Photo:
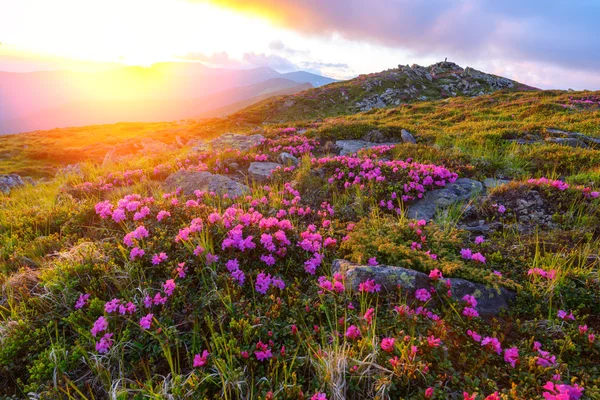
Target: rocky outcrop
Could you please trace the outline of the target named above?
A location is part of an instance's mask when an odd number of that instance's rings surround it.
[[[0,175],[0,192],[5,194],[9,194],[12,188],[26,185],[25,183],[19,175],[15,174],[9,174],[5,175]]]
[[[355,103],[355,111],[369,111],[373,109],[397,106],[417,100],[427,100],[458,96],[477,96],[505,89],[535,90],[535,89],[506,78],[482,72],[469,67],[463,68],[453,62],[440,62],[426,67],[417,65],[403,66],[378,73],[359,77],[362,87],[366,95]]]
[[[600,148],[600,138],[594,137],[577,132],[571,132],[547,127],[544,133],[538,134],[526,132],[519,137],[508,139],[508,141],[516,143],[520,145],[529,145],[547,143],[579,148]]]
[[[339,154],[342,155],[349,155],[357,153],[360,149],[367,149],[378,146],[387,145],[395,145],[400,142],[375,143],[362,140],[336,140],[336,146],[340,149]]]
[[[300,161],[299,160],[298,158],[291,154],[286,152],[283,152],[278,156],[277,161],[281,164],[287,166],[293,166],[298,165]]]
[[[491,178],[485,178],[483,182],[483,186],[487,189],[491,189],[508,184],[509,182],[510,184],[510,180],[499,179]]]
[[[250,192],[249,187],[233,180],[223,175],[213,174],[206,171],[198,172],[181,170],[170,175],[165,181],[166,188],[170,190],[181,188],[186,195],[192,195],[197,190],[209,192],[213,192],[219,195],[223,195],[227,194],[230,197],[238,197],[246,194]]]
[[[449,206],[454,203],[466,200],[483,190],[483,186],[481,182],[465,178],[461,178],[441,189],[434,190],[426,193],[423,197],[412,204],[408,206],[407,217],[414,219],[419,219],[432,220],[438,210]]]
[[[332,273],[340,273],[344,275],[347,287],[353,291],[357,291],[361,282],[371,279],[381,286],[382,290],[390,292],[396,291],[398,287],[412,295],[418,289],[429,289],[433,284],[429,276],[421,272],[405,268],[385,265],[371,266],[361,265],[338,259],[333,262]],[[460,301],[466,294],[474,296],[478,300],[477,309],[481,315],[496,315],[503,309],[507,309],[516,296],[516,293],[504,288],[496,288],[458,278],[449,278],[451,285],[452,297]]]
[[[276,169],[282,167],[282,165],[277,163],[271,162],[252,162],[249,167],[248,172],[251,177],[256,180],[267,180]]]
[[[228,133],[222,135],[215,139],[207,142],[203,141],[199,141],[188,143],[194,151],[206,151],[210,150],[215,151],[233,150],[246,151],[261,144],[265,137],[261,134],[247,135]]]
[[[557,136],[560,138],[564,138],[573,140],[575,141],[567,142],[569,146],[573,143],[577,143],[579,145],[575,147],[600,147],[600,138],[597,138],[577,132],[572,132],[556,129],[551,128],[547,128],[546,132],[551,135]],[[579,144],[582,144],[586,146],[580,146]]]
[[[154,155],[169,152],[175,151],[178,147],[171,145],[153,139],[145,138],[141,140],[141,148],[140,152],[144,154]]]
[[[401,133],[401,137],[403,142],[406,143],[411,143],[416,144],[416,140],[412,134],[406,130],[402,128]]]

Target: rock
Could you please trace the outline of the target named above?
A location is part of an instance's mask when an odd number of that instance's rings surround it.
[[[546,132],[552,135],[558,135],[565,136],[569,138],[573,138],[578,139],[583,142],[590,146],[596,147],[600,145],[600,138],[591,137],[582,133],[576,132],[572,132],[556,129],[550,128],[546,128]]]
[[[248,170],[251,177],[257,180],[265,180],[269,178],[274,170],[282,166],[281,164],[272,162],[252,162]]]
[[[364,135],[362,139],[367,142],[381,143],[388,142],[392,141],[394,139],[388,134],[384,133],[379,130],[373,130]]]
[[[141,145],[142,147],[141,152],[147,154],[157,154],[174,151],[176,148],[175,146],[164,143],[153,139],[145,138],[141,140]]]
[[[495,288],[463,279],[459,278],[450,278],[452,294],[452,297],[458,300],[462,299],[466,295],[472,295],[477,299],[478,303],[476,307],[477,311],[482,315],[497,315],[503,309],[508,309],[510,303],[514,301],[516,297],[516,293],[504,288]]]
[[[578,139],[571,137],[565,138],[559,137],[561,138],[546,138],[545,141],[551,143],[577,148],[577,147],[582,148],[587,148],[588,146],[586,143]]]
[[[71,175],[76,176],[83,179],[84,175],[80,165],[81,164],[77,163],[75,164],[69,164],[66,166],[62,168],[57,171],[56,176],[67,176]]]
[[[387,145],[393,145],[398,144],[398,142],[394,142],[378,143],[368,142],[364,140],[336,140],[336,146],[341,149],[339,155],[348,155],[357,153],[360,149],[367,149],[378,146]]]
[[[186,142],[179,136],[176,136],[175,138],[177,145],[181,148],[186,146]]]
[[[486,189],[491,189],[510,183],[510,180],[506,180],[491,178],[488,178],[484,179],[483,184]]]
[[[249,187],[233,180],[223,175],[213,174],[209,172],[205,171],[200,172],[180,170],[170,175],[165,181],[165,186],[170,190],[174,190],[180,186],[186,195],[192,195],[195,190],[214,192],[219,195],[226,194],[231,197],[238,197],[250,192]]]
[[[291,154],[286,152],[283,152],[278,156],[277,161],[281,164],[287,166],[294,166],[299,164],[299,159]]]
[[[11,189],[15,187],[23,186],[26,184],[23,180],[19,175],[15,174],[9,174],[5,175],[0,175],[0,191],[8,195],[11,191]]]
[[[408,217],[412,219],[419,219],[432,220],[438,210],[446,207],[454,203],[466,200],[475,194],[483,190],[483,186],[481,182],[465,178],[461,178],[441,189],[431,191],[426,193],[423,198],[418,200],[414,204],[409,205],[407,213]]]
[[[212,150],[222,151],[227,149],[243,151],[246,151],[261,144],[265,138],[262,134],[246,135],[227,133],[209,142],[208,145]]]
[[[333,262],[332,273],[340,273],[345,276],[347,287],[354,291],[358,291],[360,283],[370,278],[381,285],[383,291],[389,292],[396,291],[398,287],[413,294],[418,289],[429,289],[433,283],[426,273],[400,267],[382,265],[370,266],[355,264],[345,260],[338,259]],[[507,309],[509,305],[516,297],[516,293],[504,288],[495,288],[459,278],[450,278],[453,298],[459,300],[467,294],[474,296],[478,300],[477,309],[481,315],[496,315],[503,309]]]
[[[411,143],[416,144],[416,140],[412,134],[404,129],[402,129],[401,132],[401,136],[404,143]]]
[[[368,279],[373,279],[376,283],[381,285],[382,290],[390,292],[396,290],[399,284],[405,290],[413,291],[419,288],[428,287],[430,282],[429,278],[426,274],[413,270],[400,267],[386,266],[385,265],[371,266],[361,265],[352,263],[346,260],[338,259],[333,261],[332,268],[333,273],[340,273],[344,275],[346,279],[346,284],[354,291],[358,291],[359,284]]]

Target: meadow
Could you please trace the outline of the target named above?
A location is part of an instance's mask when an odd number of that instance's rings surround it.
[[[311,105],[309,113],[287,111],[275,114],[271,99],[227,117],[182,123],[125,124],[63,129],[0,137],[0,173],[31,175],[36,182],[0,195],[0,395],[4,398],[126,399],[130,398],[251,399],[600,399],[600,145],[600,110],[596,93],[552,91],[521,92],[502,91],[489,95],[425,101],[349,115]],[[406,209],[429,193],[453,184],[458,178],[501,180],[505,182],[438,211],[434,220],[408,219]],[[427,274],[431,283],[426,288],[384,287],[373,279],[356,282],[333,267],[338,259],[369,267],[396,266]],[[237,197],[198,190],[190,194],[164,183],[171,174],[181,171],[227,175],[248,186],[247,192]],[[482,313],[479,295],[456,297],[450,278],[460,278],[516,294],[509,307],[493,315]],[[383,144],[348,155],[337,155],[335,141],[363,138],[375,130],[388,142],[400,142],[402,129],[412,132],[417,143]],[[248,149],[203,150],[195,145],[228,132],[264,135],[262,142]],[[252,162],[276,162],[282,150],[296,157],[299,163],[283,166],[262,182],[245,173]],[[161,151],[143,152],[143,138],[169,145]],[[106,153],[119,145],[120,159],[106,159]]]

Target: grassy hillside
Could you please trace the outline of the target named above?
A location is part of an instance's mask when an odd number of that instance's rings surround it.
[[[16,188],[0,198],[0,398],[81,399],[174,398],[277,399],[591,399],[600,398],[600,192],[600,111],[597,92],[517,91],[518,86],[475,97],[460,95],[421,101],[417,99],[364,112],[318,106],[323,90],[336,90],[346,82],[266,101],[223,118],[175,123],[123,124],[63,129],[0,137],[0,172],[36,176],[36,184]],[[457,178],[510,180],[438,211],[432,221],[409,220],[406,212],[422,196],[450,186]],[[206,192],[184,193],[169,175],[192,176],[206,170],[248,185],[247,195],[236,198]],[[362,265],[364,277],[391,265],[431,277],[425,289],[415,291],[393,271],[380,283],[333,268],[339,259]],[[457,298],[453,293],[461,291],[458,278],[489,287],[492,293],[513,293],[515,299],[500,313],[484,314],[482,293]],[[388,141],[400,141],[402,128],[414,134],[417,144],[383,145],[351,155],[338,156],[334,141],[379,136]],[[197,144],[227,132],[262,134],[265,140],[247,149],[203,148]],[[247,169],[255,160],[276,162],[282,150],[297,156],[299,164],[278,170],[265,181],[254,180]],[[79,166],[55,172],[76,162]]]

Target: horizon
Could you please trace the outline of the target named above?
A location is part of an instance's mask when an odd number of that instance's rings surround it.
[[[426,5],[397,0],[378,0],[365,10],[358,1],[332,1],[325,4],[311,0],[301,2],[261,0],[164,0],[92,1],[58,0],[51,3],[35,0],[12,3],[2,0],[4,11],[0,18],[0,72],[32,72],[64,69],[79,72],[103,71],[126,66],[147,67],[160,62],[197,62],[212,68],[242,69],[268,67],[281,73],[304,71],[341,80],[406,64],[429,65],[443,59],[544,89],[600,90],[600,54],[591,34],[599,30],[593,21],[600,14],[600,5],[589,1],[580,3],[576,10],[557,2],[532,2],[524,6],[513,1],[497,4],[481,1],[452,4],[439,0]],[[555,20],[561,14],[572,18]],[[381,22],[374,27],[372,19]]]

